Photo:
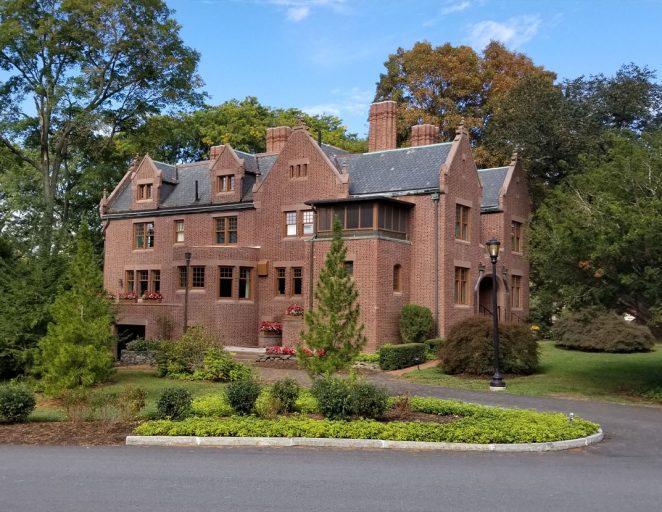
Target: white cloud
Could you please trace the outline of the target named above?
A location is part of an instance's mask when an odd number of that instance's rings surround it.
[[[443,7],[440,12],[441,15],[446,15],[454,13],[463,11],[471,6],[471,2],[469,0],[458,3],[454,1],[450,1],[446,2],[446,7]]]
[[[491,20],[487,20],[471,25],[468,39],[472,47],[476,49],[483,49],[492,40],[497,40],[512,48],[516,48],[532,39],[537,33],[542,22],[540,16],[536,15],[524,15],[511,18],[503,22],[499,22]]]
[[[299,22],[308,17],[314,8],[322,7],[331,9],[337,12],[343,12],[347,0],[261,0],[265,3],[285,8],[287,21]]]
[[[287,9],[287,19],[291,21],[297,22],[303,20],[309,15],[310,11],[310,6],[298,6],[296,7],[291,7]]]
[[[331,94],[333,101],[329,102],[306,106],[300,109],[311,115],[318,115],[329,114],[341,117],[342,119],[364,113],[367,118],[367,113],[374,96],[374,90],[362,89],[355,87],[346,90],[340,89],[332,89]]]

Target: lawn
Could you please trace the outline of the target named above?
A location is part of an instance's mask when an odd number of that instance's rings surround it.
[[[556,348],[552,342],[540,342],[541,370],[535,375],[518,377],[512,376],[505,377],[507,387],[506,392],[524,395],[599,399],[605,401],[662,403],[662,344],[657,344],[654,351],[648,353],[626,354],[589,353]],[[402,377],[417,382],[470,390],[487,390],[489,378],[481,378],[445,375],[437,368],[430,368],[408,373]]]

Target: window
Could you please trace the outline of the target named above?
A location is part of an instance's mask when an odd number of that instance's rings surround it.
[[[514,252],[521,252],[522,248],[522,224],[516,221],[512,221],[511,226],[511,250]]]
[[[182,289],[186,288],[187,284],[187,270],[186,266],[178,266],[178,271],[177,288]]]
[[[185,241],[184,230],[184,220],[176,220],[175,223],[175,243],[180,243]]]
[[[151,273],[151,291],[156,292],[160,292],[160,270],[152,270]]]
[[[378,214],[378,224],[380,229],[397,233],[406,233],[407,210],[388,204],[380,204]]]
[[[307,177],[307,173],[308,163],[303,163],[301,164],[295,164],[289,166],[290,176],[291,179],[298,178],[303,178]]]
[[[276,268],[276,274],[275,291],[276,295],[286,295],[286,268]]]
[[[138,200],[150,200],[152,197],[152,184],[140,184],[138,187]]]
[[[456,207],[455,234],[456,239],[468,241],[469,239],[469,216],[470,208],[463,205],[457,204]]]
[[[455,304],[460,304],[465,305],[469,304],[468,284],[469,276],[469,269],[461,267],[455,267],[455,279],[454,300]]]
[[[362,203],[344,206],[326,207],[319,208],[317,216],[318,220],[318,231],[332,231],[332,225],[333,217],[336,216],[340,219],[343,229],[374,229],[373,215],[374,203]],[[402,219],[403,223],[402,228],[405,229],[406,213],[402,212]],[[398,227],[400,229],[400,215],[398,215]],[[389,222],[392,225],[392,213]],[[384,222],[383,216],[381,221]]]
[[[302,211],[302,219],[303,227],[302,231],[303,235],[310,235],[314,234],[314,215],[313,211]]]
[[[393,268],[393,291],[396,292],[400,292],[401,290],[401,266],[397,263]]]
[[[148,279],[148,270],[137,270],[138,284],[138,288],[137,293],[141,296],[148,291],[149,280]]]
[[[205,266],[194,266],[190,268],[192,268],[191,287],[194,288],[204,288],[205,284]]]
[[[251,299],[251,280],[252,268],[248,267],[240,267],[239,272],[239,299],[243,299],[246,300]]]
[[[518,309],[522,307],[521,300],[521,283],[522,279],[521,276],[512,275],[511,288],[511,302],[512,308]]]
[[[345,269],[347,273],[349,276],[353,276],[354,267],[353,266],[353,261],[345,261],[344,264]]]
[[[217,193],[227,192],[231,192],[235,190],[235,175],[224,175],[222,176],[217,176],[217,190],[216,188]]]
[[[134,224],[134,248],[137,249],[154,248],[154,224],[150,222],[151,223],[138,223]]]
[[[237,229],[237,217],[221,217],[216,219],[216,244],[225,245],[237,243],[238,236]]]
[[[297,236],[297,212],[285,212],[286,236]]]
[[[230,266],[220,266],[219,269],[219,298],[232,298],[233,280],[234,268]]]
[[[303,291],[303,269],[299,267],[293,267],[292,270],[292,295],[302,295]]]
[[[128,270],[130,271],[126,271],[126,292],[132,292],[136,289],[134,287],[135,285],[135,275],[133,270]]]

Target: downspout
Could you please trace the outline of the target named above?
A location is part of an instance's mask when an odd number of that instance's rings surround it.
[[[311,248],[310,246],[309,263],[309,302],[308,309],[311,310],[313,309],[314,292],[313,288],[314,270],[313,268],[314,264],[314,253],[315,241],[317,234],[317,229],[315,229],[313,236],[310,240]],[[316,225],[317,222],[317,210],[313,207],[314,217]]]
[[[434,207],[434,251],[433,256],[434,278],[433,280],[434,284],[434,302],[435,306],[434,315],[434,334],[436,337],[439,333],[439,214],[438,216],[439,208],[439,204],[440,196],[439,192],[434,192],[431,196]]]

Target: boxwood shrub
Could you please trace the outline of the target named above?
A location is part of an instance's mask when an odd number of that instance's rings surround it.
[[[261,386],[254,379],[247,379],[231,382],[226,389],[226,397],[227,401],[238,414],[243,415],[247,415],[254,411],[256,401],[261,391]]]
[[[417,362],[422,363],[426,361],[427,344],[423,343],[409,343],[405,344],[397,345],[386,344],[381,347],[379,353],[379,365],[382,370],[395,370],[416,365]]]
[[[654,345],[654,338],[648,327],[628,322],[616,314],[596,309],[584,309],[561,317],[553,327],[552,332],[553,336],[556,340],[556,345],[564,348],[587,351],[595,351],[621,353],[642,352],[650,351]]]
[[[173,387],[164,389],[159,398],[157,404],[157,418],[163,419],[180,420],[186,418],[191,414],[192,406],[192,400],[191,393],[185,388],[179,388]]]
[[[429,335],[433,326],[433,317],[430,309],[426,307],[414,304],[407,304],[402,309],[399,323],[401,338],[404,343],[419,343],[424,341]]]
[[[0,422],[15,423],[24,422],[36,406],[36,401],[33,393],[30,389],[23,385],[15,384],[4,384],[0,386]]]
[[[459,374],[488,375],[493,373],[494,369],[493,330],[491,317],[471,317],[455,324],[451,329],[439,352],[440,360],[440,365],[444,372],[450,374]],[[500,368],[503,373],[520,374],[531,374],[537,370],[539,364],[538,343],[527,324],[505,324],[500,326]]]

